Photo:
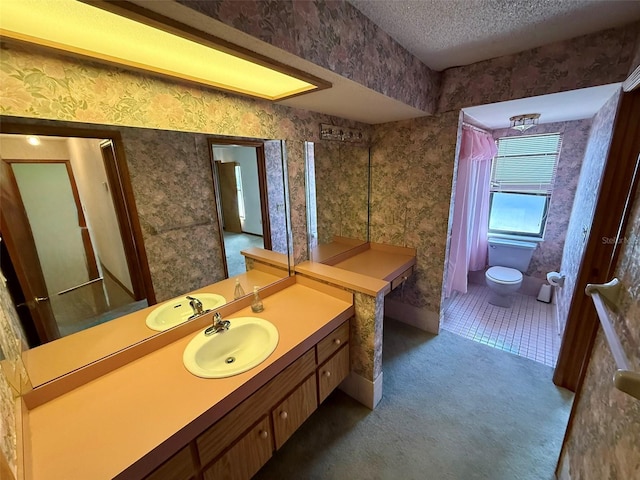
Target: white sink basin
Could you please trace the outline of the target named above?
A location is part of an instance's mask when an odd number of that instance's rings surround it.
[[[156,308],[146,317],[146,325],[150,328],[157,331],[163,331],[187,321],[193,314],[193,310],[190,305],[186,296],[163,303]],[[212,293],[200,293],[192,295],[196,298],[203,304],[203,309],[206,310],[218,308],[226,303],[226,299],[220,295]]]
[[[207,336],[204,331],[199,332],[188,344],[183,355],[183,362],[188,371],[197,376],[205,378],[224,378],[242,373],[262,363],[275,349],[278,343],[279,337],[278,331],[273,324],[263,319],[255,317],[240,317],[229,319],[230,325],[229,330],[224,330]]]

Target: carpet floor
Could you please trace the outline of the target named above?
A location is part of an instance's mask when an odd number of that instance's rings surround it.
[[[552,480],[569,415],[573,394],[552,384],[552,368],[457,336],[447,331],[435,336],[399,322],[384,319],[384,393],[382,401],[373,412],[339,391],[335,391],[272,458],[254,478],[259,479],[321,479],[530,480]]]

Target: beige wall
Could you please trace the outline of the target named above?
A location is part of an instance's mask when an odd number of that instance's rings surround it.
[[[69,138],[68,144],[71,163],[78,188],[80,198],[85,211],[85,217],[91,236],[97,260],[131,292],[133,290],[113,202],[100,149],[101,140],[95,139]]]

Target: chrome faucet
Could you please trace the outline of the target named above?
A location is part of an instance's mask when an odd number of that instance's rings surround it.
[[[219,312],[216,312],[213,317],[213,324],[205,330],[205,335],[209,336],[215,333],[219,333],[219,332],[228,330],[230,326],[230,321],[226,320],[223,321],[221,316]]]
[[[204,310],[202,302],[198,299],[190,296],[186,296],[193,311],[193,315],[188,318],[193,319],[198,317],[210,311],[211,310]]]

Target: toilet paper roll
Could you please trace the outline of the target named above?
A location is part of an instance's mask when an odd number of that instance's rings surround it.
[[[547,273],[547,280],[551,286],[562,288],[564,284],[565,277],[558,272],[553,271],[555,272],[551,272]]]

